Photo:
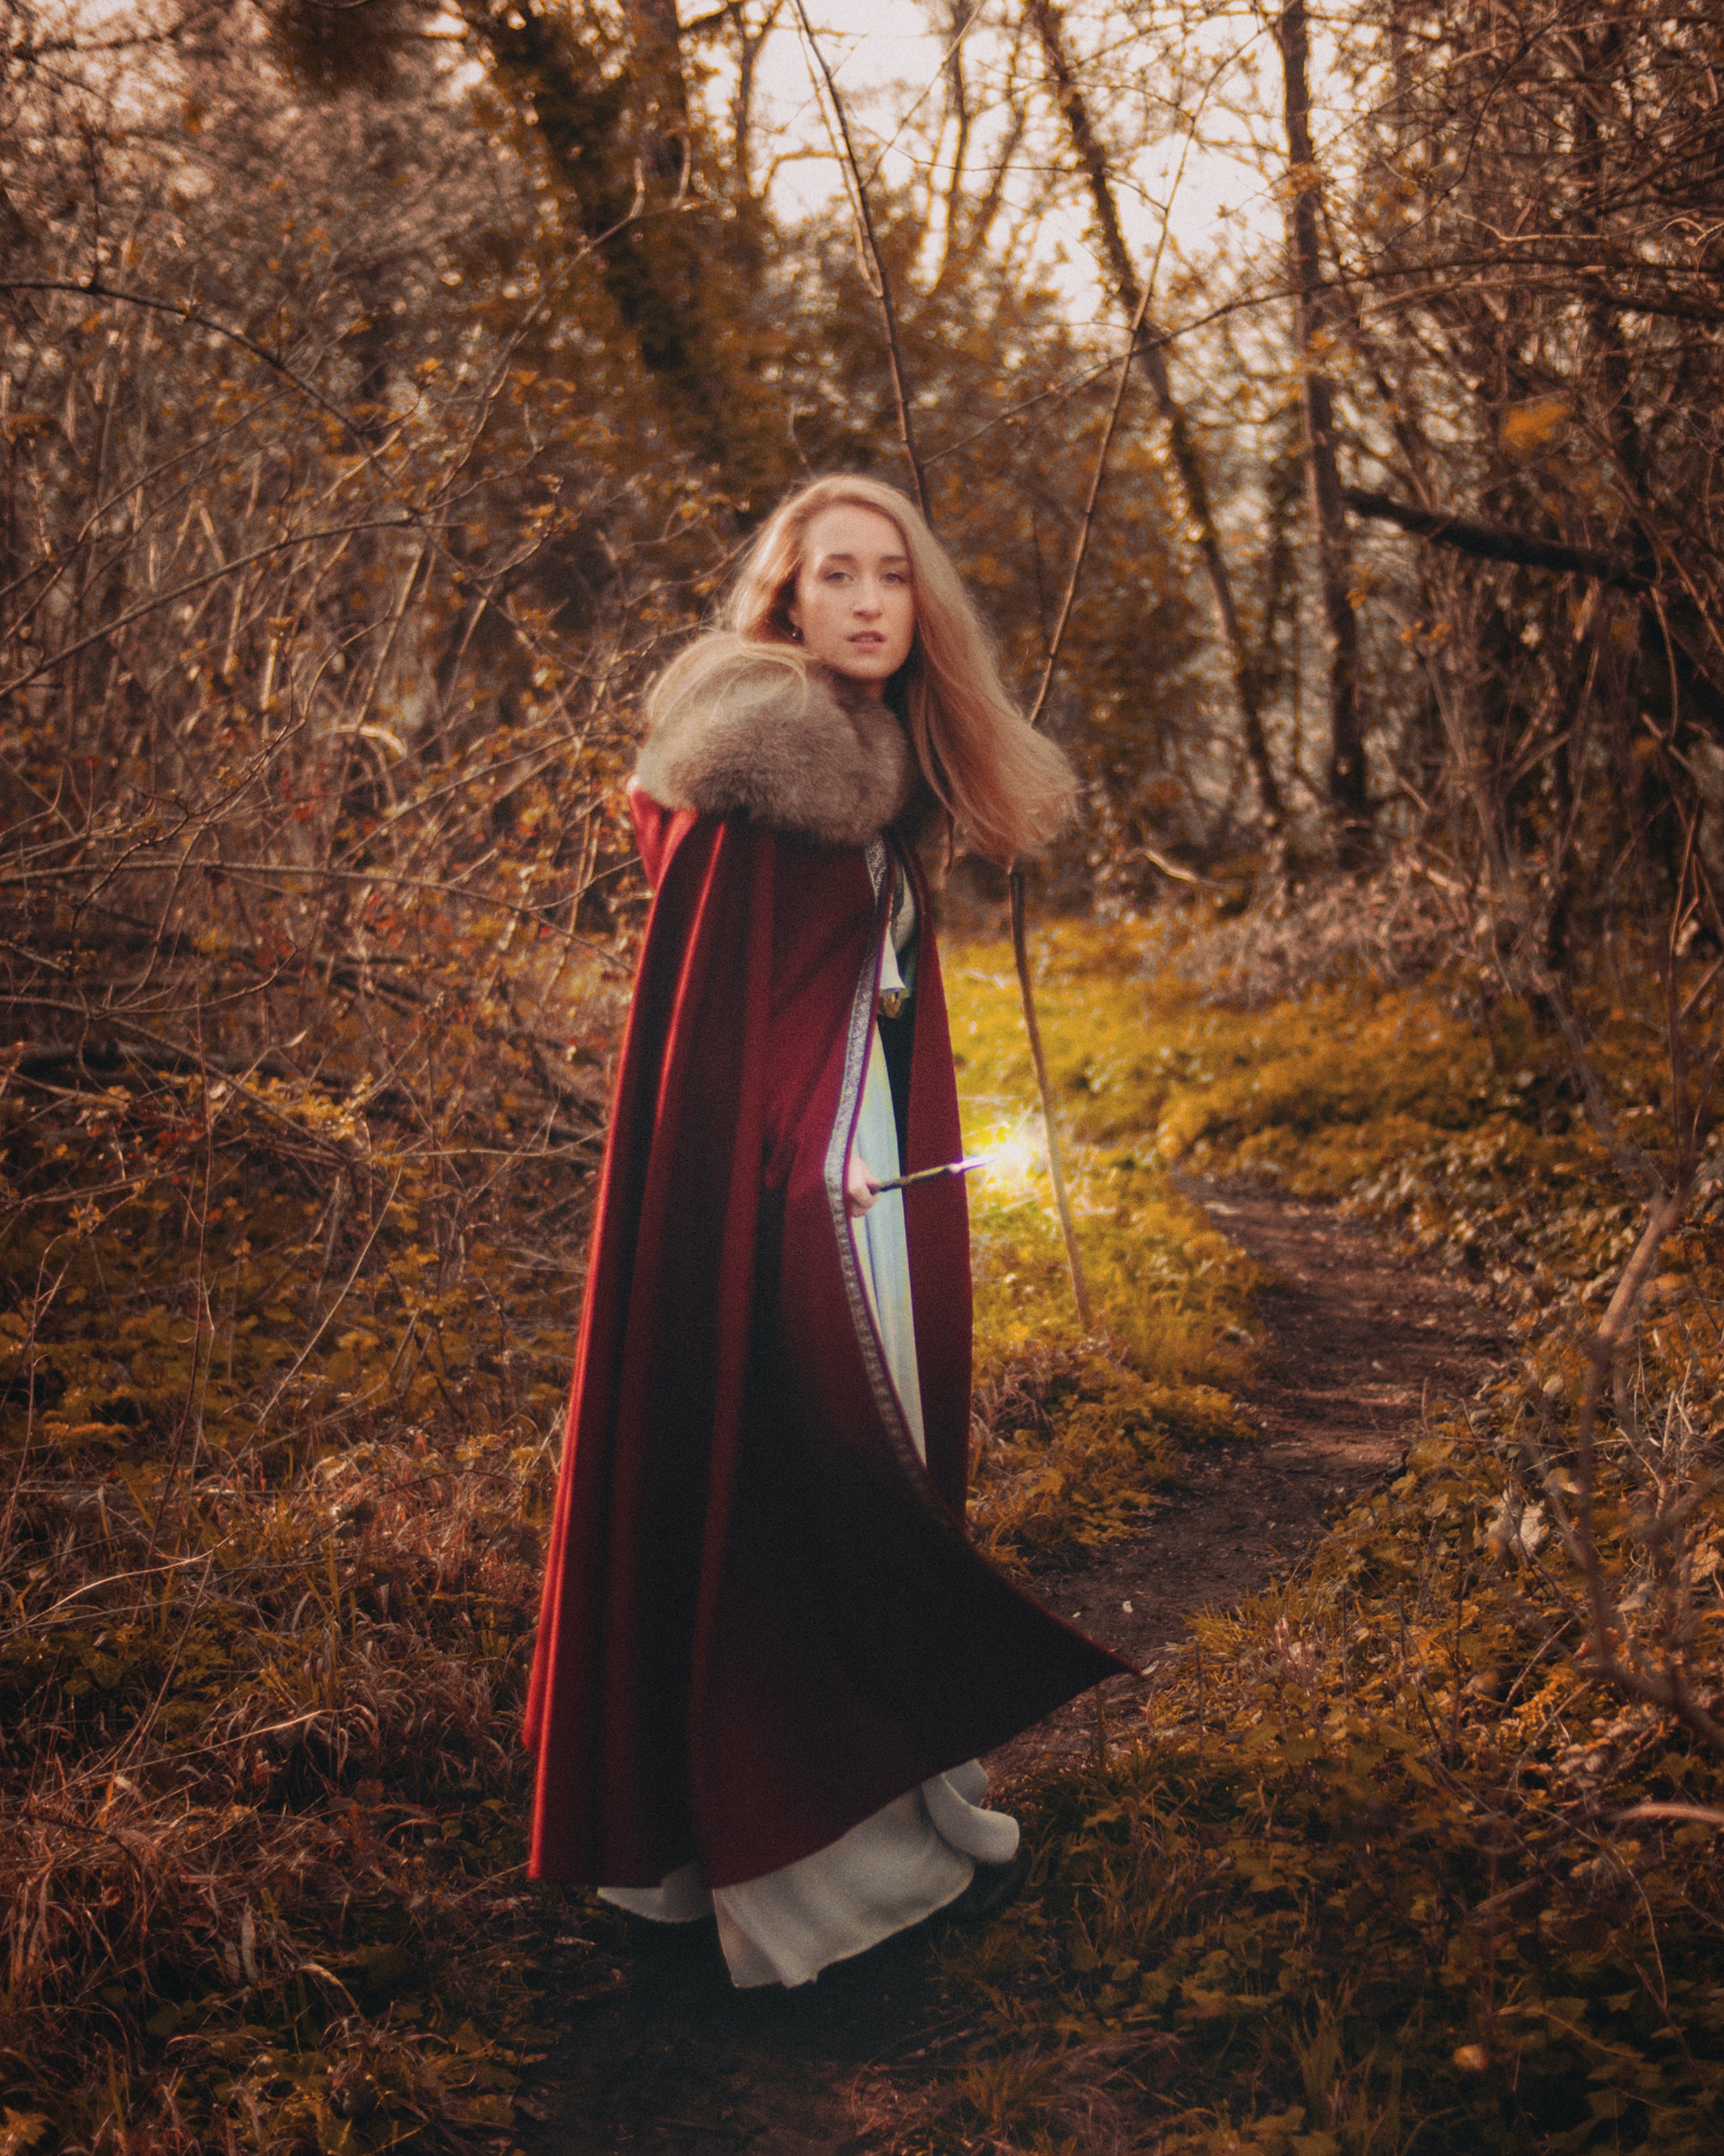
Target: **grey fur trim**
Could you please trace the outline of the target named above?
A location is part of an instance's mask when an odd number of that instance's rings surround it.
[[[886,706],[796,652],[717,634],[702,639],[683,653],[655,685],[648,704],[648,730],[636,764],[635,778],[662,805],[718,817],[738,813],[770,828],[836,847],[863,844],[900,815],[918,778],[916,758],[901,725]]]

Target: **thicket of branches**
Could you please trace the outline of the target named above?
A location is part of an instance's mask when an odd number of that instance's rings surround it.
[[[820,106],[860,147],[827,210],[790,217],[757,89],[768,41],[799,34],[776,0],[679,19],[673,1],[151,1],[104,9],[8,0],[0,78],[0,863],[4,953],[0,1692],[9,2071],[68,2136],[124,2133],[99,2092],[116,2051],[188,2136],[259,2124],[268,2061],[221,2080],[203,2015],[208,1965],[228,1973],[295,2056],[331,2061],[283,2135],[367,2112],[356,2057],[427,2117],[485,2118],[485,2092],[416,2040],[386,2068],[351,1947],[331,1820],[362,1784],[405,1809],[366,1861],[374,1936],[506,1934],[431,1811],[510,1784],[506,1730],[531,1615],[533,1543],[578,1305],[582,1226],[641,899],[619,794],[641,682],[713,603],[758,519],[801,476],[858,466],[906,481],[881,276],[935,518],[980,594],[1027,701],[1060,643],[1046,714],[1085,776],[1083,824],[1041,873],[1054,902],[1136,906],[1194,879],[1255,888],[1257,920],[1323,874],[1430,893],[1449,952],[1568,1045],[1572,1090],[1642,1209],[1642,1240],[1593,1334],[1573,1522],[1584,1549],[1595,1427],[1634,1415],[1619,1373],[1660,1246],[1707,1190],[1718,1001],[1724,650],[1715,440],[1724,403],[1724,131],[1715,80],[1724,11],[1570,0],[1362,0],[1339,9],[929,0],[938,74],[863,112]],[[1144,179],[1220,141],[1281,215],[1177,243]],[[1605,1584],[1588,1614],[1600,1666],[1711,1742],[1711,1708],[1674,1628],[1625,1661]],[[1643,1008],[1668,1051],[1656,1124],[1630,1126],[1588,1031],[1600,998]],[[161,1914],[195,1874],[208,1936]],[[285,1806],[281,1837],[239,1825],[235,1799]]]

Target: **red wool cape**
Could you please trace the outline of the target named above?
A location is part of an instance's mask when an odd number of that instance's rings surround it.
[[[531,1871],[578,1885],[651,1886],[692,1861],[714,1888],[754,1878],[811,1854],[921,1781],[994,1747],[1124,1665],[1018,1592],[970,1548],[963,1524],[969,1415],[972,1297],[963,1180],[947,1178],[905,1194],[928,1465],[916,1460],[864,1297],[841,1183],[870,1045],[889,876],[885,846],[824,849],[746,822],[669,812],[634,788],[634,822],[654,896],[619,1064],[527,1712],[526,1738],[537,1753]],[[946,1010],[932,935],[919,949],[905,1168],[954,1160],[962,1150]]]

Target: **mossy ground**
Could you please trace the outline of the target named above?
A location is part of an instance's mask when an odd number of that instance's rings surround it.
[[[1135,1531],[1167,1496],[1190,1449],[1236,1436],[1251,1368],[1255,1269],[1168,1183],[1171,1166],[1260,1174],[1376,1209],[1431,1256],[1489,1278],[1517,1316],[1522,1364],[1482,1397],[1411,1428],[1406,1474],[1353,1509],[1300,1573],[1228,1618],[1202,1620],[1142,1735],[1104,1767],[1048,1779],[1029,1810],[1042,1866],[1036,1897],[952,1964],[977,2009],[972,2056],[952,2076],[889,2092],[895,2146],[909,2152],[1152,2148],[1304,2156],[1455,2150],[1699,2152],[1719,2146],[1721,1922],[1711,1830],[1700,1820],[1619,1819],[1638,1801],[1716,1802],[1718,1766],[1652,1712],[1625,1707],[1577,1671],[1573,1578],[1528,1448],[1565,1470],[1586,1321],[1619,1270],[1637,1216],[1580,1115],[1562,1051],[1512,1009],[1491,1017],[1453,985],[1341,982],[1255,1010],[1217,1001],[1168,936],[1062,926],[1037,938],[1043,1014],[1100,1326],[1080,1337],[1047,1194],[1008,952],[998,943],[960,948],[947,969],[969,1142],[1004,1147],[1002,1172],[977,1181],[978,1534],[1001,1560],[1035,1572]],[[0,1642],[8,1749],[8,2148],[356,2149],[506,2128],[541,2009],[613,1984],[591,1926],[521,1892],[522,1764],[513,1739],[571,1298],[542,1254],[578,1214],[579,1177],[499,1198],[479,1234],[445,1232],[454,1152],[408,1153],[310,1103],[166,1083],[148,1100],[9,1101],[10,1276],[28,1322],[8,1352],[7,1527],[17,1567]],[[1703,1216],[1669,1246],[1633,1365],[1640,1454],[1687,1487],[1714,1471],[1720,1231]],[[1600,1526],[1627,1624],[1648,1626],[1668,1597],[1624,1433],[1610,1432]],[[1644,1015],[1601,992],[1589,1008],[1603,1081],[1626,1127],[1655,1147],[1665,1080]],[[1716,1666],[1719,1542],[1712,1494],[1684,1530],[1691,1660]],[[289,1381],[262,1434],[247,1404]]]
[[[1250,1261],[1170,1185],[1148,1128],[1137,1120],[1123,1090],[1137,1084],[1156,1006],[1131,940],[1065,927],[1039,952],[1039,1009],[1064,1111],[1061,1132],[1096,1328],[1082,1337],[1048,1180],[1045,1149],[1009,947],[973,944],[955,952],[946,970],[967,1145],[991,1163],[971,1183],[977,1332],[977,1444],[972,1523],[978,1541],[997,1561],[1039,1568],[1131,1533],[1177,1479],[1181,1449],[1249,1436],[1231,1397],[1250,1377],[1249,1318],[1257,1276]]]
[[[351,1072],[351,1090],[148,1072],[113,1085],[0,1083],[0,1928],[9,1979],[0,2000],[0,2153],[359,2150],[506,2128],[545,1990],[591,1958],[521,1880],[526,1779],[518,1726],[578,1296],[591,1148],[546,1147],[526,1073],[492,1055],[504,1105],[463,1106],[480,1044],[461,1025],[441,1030],[444,1084],[423,1121],[381,1111],[366,1045],[327,1018],[324,1045]],[[607,974],[571,1002],[593,1060],[613,1036],[621,1003]]]
[[[1159,1384],[1240,1380],[1229,1327],[1249,1321],[1249,1281],[1162,1181],[1171,1165],[1260,1175],[1376,1212],[1430,1256],[1488,1279],[1514,1313],[1521,1361],[1473,1402],[1439,1404],[1408,1429],[1405,1472],[1337,1522],[1310,1563],[1228,1618],[1201,1619],[1141,1735],[1102,1768],[1053,1774],[1030,1805],[1043,1890],[950,1966],[986,2019],[971,2062],[940,2088],[886,2105],[903,2151],[1156,2149],[1227,2156],[1391,2156],[1393,2152],[1655,2150],[1684,2156],[1724,2145],[1724,1923],[1711,1824],[1620,1815],[1640,1804],[1716,1804],[1724,1767],[1653,1709],[1624,1702],[1581,1671],[1575,1572],[1549,1517],[1563,1487],[1583,1361],[1579,1333],[1620,1272],[1639,1216],[1582,1115],[1565,1052],[1513,1008],[1490,1014],[1441,978],[1411,988],[1354,980],[1253,1011],[1212,1002],[1146,937],[1057,930],[1046,942],[1044,1026],[1108,1309],[1153,1295],[1155,1330],[1119,1328],[1121,1361]],[[1634,1363],[1639,1462],[1620,1430],[1603,1448],[1599,1535],[1628,1629],[1675,1591],[1647,1522],[1647,1476],[1698,1491],[1682,1556],[1690,1666],[1715,1670],[1722,1639],[1716,1443],[1720,1231],[1703,1215],[1669,1247]],[[1024,1293],[1025,1230],[982,1207],[983,1358],[1062,1349],[1050,1262]],[[1665,1085],[1655,1024],[1601,992],[1589,1009],[1595,1067],[1628,1130],[1656,1134]],[[964,1083],[1019,1110],[1028,1073],[1009,1061],[1006,955],[966,952],[955,996],[990,994],[957,1029],[999,1059],[972,1058]],[[983,1451],[982,1507],[999,1506]],[[1554,1464],[1552,1496],[1528,1463]]]

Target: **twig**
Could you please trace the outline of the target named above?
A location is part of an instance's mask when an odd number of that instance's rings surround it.
[[[1040,1040],[1027,944],[1027,895],[1024,870],[1013,867],[1009,878],[1010,916],[1014,960],[1044,1120],[1050,1173],[1072,1286],[1080,1321],[1086,1333],[1095,1327],[1064,1172],[1052,1099]],[[1073,612],[1105,473],[1129,380],[1131,363],[1149,305],[1150,287],[1146,280],[1133,320],[1116,390],[1095,462],[1061,608],[1047,653],[1041,680],[1028,721],[1033,728],[1039,723],[1045,706],[1063,640]]]
[[[1013,954],[1043,1116],[1053,1188],[1079,1317],[1086,1332],[1094,1330],[1092,1314],[1065,1178],[1051,1095],[1042,1050],[1027,946],[1025,878],[1022,870],[1013,867],[1008,881]],[[1149,305],[1150,286],[1145,280],[1092,475],[1064,598],[1028,722],[1034,727],[1039,723],[1045,706],[1064,638],[1074,609],[1102,483],[1129,380],[1131,363]]]
[[[1027,943],[1025,882],[1022,870],[1014,869],[1008,880],[1013,948],[1032,1061],[1041,1104],[1052,1187],[1080,1321],[1086,1335],[1095,1328],[1059,1146],[1049,1083],[1036,1010]]]
[[[344,410],[277,355],[244,331],[197,310],[187,300],[167,300],[152,295],[106,285],[96,272],[87,280],[44,279],[0,279],[0,291],[9,293],[33,292],[69,295],[85,299],[116,301],[167,317],[228,341],[262,362],[342,428],[362,454],[369,448],[354,422]]]
[[[372,531],[415,529],[415,519],[403,516],[326,527],[278,540],[165,591],[154,594],[0,685],[0,696],[13,696],[92,645],[101,642],[141,619],[273,555],[329,540]]]
[[[1087,1333],[1095,1329],[1082,1256],[1077,1250],[1077,1225],[1073,1221],[1054,1116],[1054,1096],[1047,1084],[1047,1067],[1041,1054],[1041,1034],[1030,977],[1030,953],[1026,931],[1026,894],[1022,868],[1011,870],[1011,954],[1017,968],[1017,988],[1024,999],[1024,1029],[1030,1036],[1030,1058],[1037,1073],[1037,1090],[1041,1095],[1041,1123],[1047,1134],[1047,1173],[1054,1184],[1054,1204],[1060,1214],[1060,1232],[1078,1315]],[[1101,487],[1131,371],[1131,361],[1148,308],[1148,280],[1145,280],[1125,352],[1093,472],[1065,593],[1041,673],[1041,685],[1029,713],[1032,727],[1041,719],[1077,595],[1077,582],[1082,575]]]
[[[1151,295],[1150,286],[1146,279],[1131,326],[1126,349],[1120,365],[1119,377],[1095,461],[1061,607],[1049,646],[1038,691],[1029,716],[1032,727],[1039,724],[1046,704],[1064,639],[1071,618],[1095,522],[1096,508],[1130,378],[1131,368],[1145,321]]]
[[[1640,1804],[1614,1814],[1614,1818],[1619,1822],[1648,1820],[1674,1820],[1707,1825],[1724,1829],[1724,1812],[1716,1809],[1685,1804],[1654,1802]]]
[[[262,1432],[272,1411],[307,1360],[357,1281],[375,1242],[387,1220],[403,1179],[403,1171],[398,1170],[387,1197],[383,1200],[367,1240],[333,1304],[320,1321],[255,1420],[258,1431]]]
[[[1219,891],[1233,890],[1236,886],[1188,869],[1173,861],[1160,850],[1147,843],[1140,843],[1138,850],[1157,869],[1172,879],[1194,887]]]
[[[885,330],[902,445],[911,472],[917,506],[931,526],[924,474],[915,438],[906,367],[890,284],[878,244],[865,186],[836,84],[813,31],[803,0],[795,0],[796,12],[808,51],[825,84],[842,146],[840,155]],[[1013,869],[1010,879],[1012,935],[1020,994],[1040,1102],[1054,1195],[1078,1314],[1085,1332],[1094,1330],[1091,1312],[1060,1156],[1054,1107],[1041,1043],[1026,942],[1024,884],[1021,870]],[[1131,355],[1129,346],[1086,506],[1084,526],[1049,662],[1029,722],[1035,725],[1045,699],[1054,657],[1070,612],[1106,459],[1115,433]],[[1147,287],[1132,326],[1131,347],[1135,346],[1147,305]]]
[[[881,254],[866,189],[837,85],[812,28],[803,0],[794,0],[796,13],[808,49],[824,80],[842,144],[841,161],[852,192],[852,204],[884,326],[902,445],[910,468],[916,503],[925,519],[931,522],[922,466],[916,442],[909,398],[907,373],[890,280]]]

